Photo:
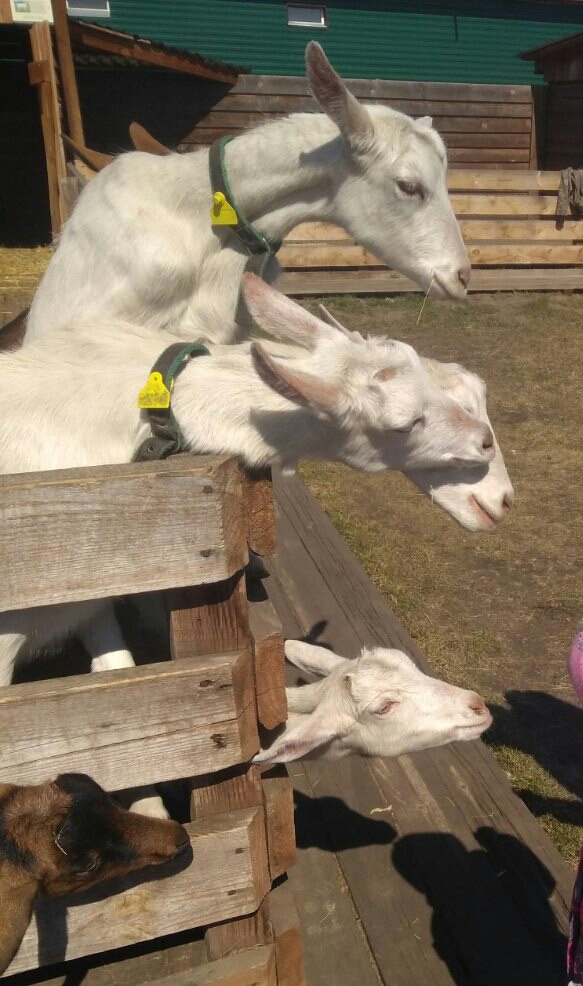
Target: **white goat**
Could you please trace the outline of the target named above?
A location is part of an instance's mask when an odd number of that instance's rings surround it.
[[[336,759],[352,754],[393,757],[439,746],[455,741],[476,739],[488,728],[492,720],[483,700],[479,695],[426,675],[402,651],[382,648],[364,649],[357,660],[345,659],[323,648],[299,641],[287,640],[285,646],[286,657],[303,671],[322,676],[322,681],[286,690],[290,714],[283,733],[255,757],[255,762],[286,762],[302,758]]]
[[[321,321],[253,275],[245,275],[245,297],[254,317],[269,332],[296,345],[254,342],[233,346],[210,346],[211,356],[190,360],[176,379],[171,404],[187,448],[202,453],[232,453],[250,467],[278,464],[292,470],[301,457],[334,459],[366,472],[394,468],[419,475],[429,471],[424,483],[432,489],[432,471],[477,469],[480,482],[495,454],[493,431],[434,383],[415,351],[406,344],[379,337],[362,341]],[[95,331],[93,325],[67,327],[20,350],[0,356],[5,411],[0,420],[0,472],[9,473],[128,462],[148,433],[148,424],[136,405],[136,396],[160,352],[160,337],[154,329],[118,324]],[[133,664],[108,600],[0,614],[0,685],[10,682],[14,660],[57,640],[76,628],[93,658],[93,671]],[[512,490],[507,481],[491,491],[485,510],[495,520],[502,519],[504,498]],[[453,492],[442,504],[456,517],[463,505]],[[110,606],[109,619],[102,619],[105,606]]]
[[[470,275],[469,259],[447,194],[445,146],[428,118],[415,120],[383,106],[363,106],[353,97],[331,67],[319,45],[311,41],[306,50],[307,73],[314,95],[325,114],[296,114],[239,135],[225,147],[226,168],[237,205],[253,226],[273,243],[302,221],[319,220],[335,223],[392,268],[407,275],[435,297],[464,298]],[[29,341],[81,320],[137,323],[187,339],[202,335],[215,342],[233,342],[246,336],[246,327],[235,325],[235,310],[247,254],[226,226],[210,226],[211,190],[207,149],[195,153],[161,156],[138,152],[123,153],[84,188],[32,303],[26,337]],[[277,274],[276,263],[268,276]]]

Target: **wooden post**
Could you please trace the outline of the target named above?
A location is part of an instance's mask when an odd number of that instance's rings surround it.
[[[41,122],[47,167],[51,224],[53,237],[58,236],[65,218],[61,203],[61,183],[68,180],[61,136],[60,112],[58,99],[56,74],[49,23],[45,21],[33,25],[30,31],[31,47],[34,61],[29,67],[30,83],[38,85],[41,114]]]
[[[65,105],[69,134],[77,142],[84,145],[85,140],[71,45],[66,4],[66,0],[51,0],[53,15],[61,83]]]

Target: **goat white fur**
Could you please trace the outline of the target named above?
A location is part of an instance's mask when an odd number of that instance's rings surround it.
[[[388,469],[422,472],[476,468],[480,477],[496,453],[491,428],[468,412],[434,382],[411,346],[380,337],[361,341],[321,321],[252,275],[245,275],[246,302],[263,328],[296,346],[260,343],[210,347],[212,356],[192,359],[175,380],[172,406],[187,447],[199,453],[234,453],[249,467],[279,464],[292,470],[301,457],[333,459],[365,471]],[[0,420],[0,472],[9,473],[128,462],[148,432],[148,424],[136,407],[136,396],[160,352],[160,337],[154,329],[115,325],[108,327],[74,326],[0,358],[6,411]],[[76,627],[94,658],[93,671],[132,664],[108,600],[0,614],[0,685],[10,682],[14,660],[62,638]],[[108,621],[100,620],[105,606],[110,606]]]
[[[480,696],[426,675],[402,651],[382,648],[364,649],[357,660],[345,659],[323,648],[299,641],[287,640],[285,646],[286,657],[303,671],[321,676],[322,681],[286,690],[290,714],[283,733],[267,748],[255,757],[255,762],[281,763],[303,758],[336,759],[352,754],[393,757],[439,746],[455,741],[477,739],[491,723],[491,716]]]
[[[307,76],[323,114],[295,114],[242,134],[226,146],[225,157],[231,187],[242,212],[261,234],[276,242],[301,221],[318,220],[336,223],[387,265],[407,275],[435,297],[464,298],[470,275],[469,259],[447,194],[445,146],[428,118],[414,120],[385,106],[361,106],[332,69],[319,45],[312,41],[306,50]],[[246,328],[234,323],[240,281],[248,256],[226,227],[210,225],[211,190],[208,172],[208,150],[164,156],[138,152],[123,154],[101,172],[84,188],[32,303],[26,337],[29,341],[81,320],[137,323],[187,339],[202,335],[216,342],[233,342],[246,336]],[[272,280],[278,269],[274,263],[269,276]]]

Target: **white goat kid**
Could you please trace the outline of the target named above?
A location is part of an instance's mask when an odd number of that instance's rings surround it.
[[[285,646],[286,657],[304,672],[321,676],[322,681],[286,690],[289,717],[284,731],[270,746],[255,757],[255,762],[283,763],[302,758],[337,759],[351,754],[394,757],[447,744],[453,741],[476,739],[488,728],[492,720],[482,698],[474,692],[465,690],[426,675],[402,651],[382,648],[364,649],[357,660],[345,659],[323,648],[299,641],[287,640]]]
[[[319,45],[311,41],[306,50],[307,76],[323,114],[295,114],[240,135],[225,147],[226,167],[238,207],[258,232],[274,243],[300,222],[312,220],[330,221],[340,226],[387,265],[407,275],[435,297],[464,298],[470,275],[469,261],[447,193],[445,148],[428,117],[416,121],[386,107],[360,105],[331,67]],[[211,190],[207,149],[195,153],[161,156],[137,152],[123,154],[93,179],[82,192],[31,306],[26,339],[31,340],[80,320],[134,322],[187,339],[202,335],[215,342],[232,342],[245,337],[247,328],[235,325],[235,311],[247,255],[226,226],[210,226]]]

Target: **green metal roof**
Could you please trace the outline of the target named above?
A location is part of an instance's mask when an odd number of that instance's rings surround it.
[[[197,52],[204,56],[249,66],[252,72],[262,74],[302,75],[304,46],[312,37],[321,42],[338,71],[345,76],[409,80],[490,83],[541,83],[530,63],[520,59],[520,53],[583,28],[583,4],[521,0],[359,0],[327,0],[327,29],[287,27],[285,0],[110,0],[111,17],[104,22],[108,26]]]

